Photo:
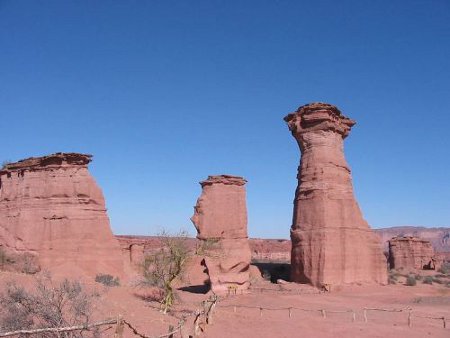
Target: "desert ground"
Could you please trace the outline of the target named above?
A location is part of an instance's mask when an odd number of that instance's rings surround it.
[[[448,285],[436,283],[430,284],[423,283],[424,277],[437,275],[435,271],[421,271],[415,286],[406,286],[405,274],[401,272],[396,274],[396,283],[384,286],[364,285],[347,286],[330,292],[322,292],[311,286],[280,281],[276,284],[253,275],[251,287],[246,294],[230,295],[220,297],[208,323],[200,322],[198,335],[206,337],[378,337],[448,337],[450,328],[450,289]],[[167,315],[160,312],[158,302],[151,299],[152,289],[135,286],[131,281],[111,288],[85,279],[83,283],[87,290],[95,291],[98,295],[94,302],[92,321],[117,318],[119,314],[143,336],[154,337],[168,333],[170,325],[176,328],[182,318],[186,318],[182,329],[174,334],[174,337],[187,337],[194,334],[195,311],[203,308],[202,302],[211,297],[211,292],[204,293],[201,288],[193,287],[177,291],[177,303]],[[0,283],[3,291],[5,284],[12,281],[29,288],[33,287],[36,276],[3,271],[0,275]],[[114,337],[115,325],[101,326],[101,337]],[[137,337],[129,327],[125,327],[123,337]],[[363,317],[364,309],[403,310],[400,312],[366,310],[367,323]],[[450,282],[450,276],[444,277],[440,273],[442,282]],[[411,328],[408,324],[409,309],[411,309]],[[445,329],[442,317],[447,318]]]

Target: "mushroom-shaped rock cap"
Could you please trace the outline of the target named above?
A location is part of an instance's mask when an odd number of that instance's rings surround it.
[[[201,186],[203,187],[209,185],[215,184],[236,185],[240,186],[245,185],[247,181],[242,177],[238,176],[226,175],[216,175],[214,176],[210,176],[205,180],[200,182]]]
[[[293,134],[300,134],[311,131],[322,130],[331,130],[340,134],[345,138],[349,133],[351,128],[356,122],[344,116],[339,109],[335,106],[327,103],[315,102],[300,107],[294,112],[287,115],[284,119],[288,124],[289,128]]]
[[[42,168],[53,166],[61,166],[65,165],[74,166],[85,166],[92,160],[92,155],[88,154],[74,153],[67,153],[60,152],[40,157],[32,157],[18,161],[19,162],[9,163],[5,164],[1,171],[31,170],[38,170]]]

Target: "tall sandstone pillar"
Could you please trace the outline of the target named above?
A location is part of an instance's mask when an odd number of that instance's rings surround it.
[[[194,214],[191,219],[197,230],[201,250],[204,255],[204,261],[207,271],[211,288],[214,293],[221,294],[232,292],[240,292],[249,288],[249,269],[251,254],[247,231],[247,217],[245,181],[242,177],[226,175],[218,176],[209,176],[207,180],[201,182],[202,192],[194,209]]]
[[[387,280],[386,262],[377,236],[372,231],[362,215],[353,193],[351,173],[344,156],[343,138],[347,137],[355,121],[346,117],[333,105],[322,103],[312,103],[301,107],[295,112],[287,115],[284,119],[287,123],[301,150],[301,159],[298,171],[298,186],[295,194],[293,220],[291,231],[292,248],[291,257],[291,278],[293,282],[308,283],[318,287],[331,286],[361,282],[386,284]]]
[[[0,244],[10,255],[18,255],[30,253],[36,255],[41,268],[58,275],[93,277],[98,273],[106,273],[116,276],[123,276],[123,265],[120,247],[111,230],[102,192],[87,169],[92,156],[78,153],[57,153],[51,155],[27,159],[5,165],[0,171]]]

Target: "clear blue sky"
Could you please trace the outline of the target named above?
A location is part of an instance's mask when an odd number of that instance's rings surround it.
[[[14,160],[61,151],[86,152],[94,155],[91,171],[104,192],[114,232],[120,234],[156,234],[161,228],[194,230],[189,219],[200,191],[199,181],[212,174],[226,173],[245,176],[248,180],[249,234],[254,237],[289,237],[299,151],[282,118],[299,106],[314,101],[325,101],[336,105],[357,123],[346,142],[346,157],[353,171],[355,192],[365,217],[373,227],[403,225],[450,226],[450,4],[449,0],[407,1],[261,1],[40,1],[0,0],[0,88],[1,160]]]

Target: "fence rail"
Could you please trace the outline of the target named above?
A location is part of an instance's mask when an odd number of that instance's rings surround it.
[[[347,309],[343,310],[317,309],[308,309],[296,307],[274,307],[252,306],[233,304],[229,304],[227,305],[221,305],[220,308],[233,308],[233,312],[236,313],[238,308],[259,309],[259,313],[261,318],[263,315],[263,311],[287,311],[289,318],[293,318],[292,317],[293,310],[308,312],[319,312],[325,320],[327,317],[327,313],[350,313],[352,316],[352,322],[356,322],[356,314],[362,310]],[[421,318],[442,321],[442,326],[445,330],[447,327],[447,320],[450,320],[450,318],[446,318],[445,316],[427,316],[413,313],[413,309],[408,307],[409,308],[396,309],[374,308],[363,308],[362,311],[365,324],[369,321],[368,316],[369,311],[392,312],[400,313],[407,312],[408,314],[407,322],[409,327],[412,327],[413,318]]]

